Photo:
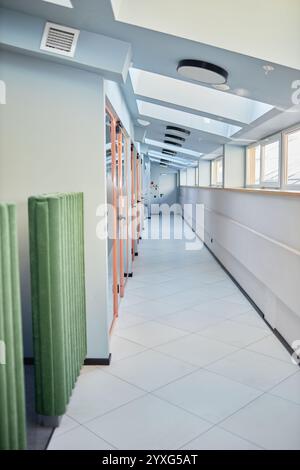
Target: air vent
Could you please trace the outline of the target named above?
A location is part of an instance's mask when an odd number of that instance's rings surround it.
[[[175,135],[167,133],[166,132],[165,137],[168,138],[175,139],[181,141],[181,142],[185,142],[186,139],[180,136]]]
[[[49,52],[69,57],[74,57],[75,52],[80,31],[75,29],[51,23],[47,22],[45,28],[42,40],[40,49]]]
[[[190,135],[190,131],[186,130],[186,129],[175,126],[167,125],[166,127],[167,131],[173,131],[183,133],[187,135]]]
[[[182,144],[177,142],[175,142],[168,140],[164,140],[164,143],[179,147],[182,147]]]

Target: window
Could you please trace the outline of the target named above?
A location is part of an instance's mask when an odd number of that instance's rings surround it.
[[[211,185],[214,186],[223,186],[223,157],[219,157],[211,162]]]
[[[180,186],[186,185],[187,183],[187,172],[184,168],[184,170],[180,170]]]
[[[277,136],[273,141],[268,141],[262,144],[261,149],[261,184],[265,186],[266,185],[279,185],[279,172],[280,150],[280,137]]]
[[[196,171],[195,168],[187,168],[186,173],[186,184],[189,186],[195,186]]]
[[[285,134],[285,184],[293,186],[300,185],[300,129]]]
[[[248,186],[259,185],[260,181],[260,157],[261,147],[260,145],[257,145],[250,147],[247,149],[247,153],[246,178],[246,183]]]
[[[272,187],[278,187],[280,184],[280,163],[281,137],[280,135],[276,135],[252,146],[248,147],[246,159],[246,185],[249,186]]]

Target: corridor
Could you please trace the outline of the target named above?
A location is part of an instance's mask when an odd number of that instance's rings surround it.
[[[134,277],[128,280],[126,297],[122,300],[118,322],[112,337],[112,363],[110,367],[92,366],[84,367],[73,393],[68,409],[60,427],[55,430],[48,449],[104,449],[187,449],[191,450],[212,449],[299,449],[300,421],[300,368],[293,364],[287,352],[266,324],[205,247],[198,251],[186,250],[186,240],[160,240],[142,240],[138,256],[135,261]],[[183,220],[177,215],[174,222],[178,228]],[[152,225],[160,222],[158,216],[152,216]],[[192,234],[185,225],[187,238]]]

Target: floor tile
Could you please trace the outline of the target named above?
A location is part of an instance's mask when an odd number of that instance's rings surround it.
[[[218,427],[214,425],[214,427],[203,434],[191,442],[186,445],[181,448],[187,450],[261,450],[261,448],[241,438]]]
[[[130,295],[126,296],[127,297],[122,298],[120,304],[121,308],[127,308],[140,303],[144,301],[144,298],[135,294],[131,292]]]
[[[84,423],[119,406],[143,395],[143,391],[119,379],[100,370],[96,370],[79,378],[70,401],[67,411],[67,415],[80,423]]]
[[[250,304],[239,304],[228,300],[226,296],[224,298],[201,303],[193,308],[201,313],[212,314],[216,314],[220,315],[225,319],[238,316],[240,314],[244,313],[249,312],[252,308]],[[254,315],[257,315],[256,311]]]
[[[268,450],[300,450],[300,406],[278,397],[272,396],[267,393],[260,397],[222,423],[222,427]]]
[[[78,427],[79,423],[73,420],[73,419],[66,415],[65,414],[62,418],[60,425],[55,429],[54,433],[55,437],[59,437],[58,436],[75,428],[76,427]]]
[[[227,300],[232,302],[245,305],[250,305],[251,307],[251,304],[245,296],[246,295],[243,295],[241,291],[238,290],[238,291],[231,295],[227,296]]]
[[[271,335],[252,344],[247,347],[247,349],[278,359],[291,364],[291,357],[289,353],[275,336],[272,333]]]
[[[114,362],[136,354],[143,351],[145,347],[141,345],[128,340],[116,335],[113,335],[111,339],[111,347],[112,361]]]
[[[177,449],[185,443],[194,438],[211,426],[199,418],[165,402],[154,396],[148,395],[89,423],[87,427],[100,436],[111,443],[119,449],[149,449],[153,450],[166,449],[170,450]]]
[[[80,371],[80,375],[84,375],[88,373],[92,372],[97,369],[97,366],[93,366],[89,365],[90,366],[83,366]]]
[[[227,320],[226,321],[219,323],[216,325],[206,329],[199,332],[201,335],[209,338],[218,340],[223,341],[237,347],[244,347],[270,334],[263,329],[250,326],[240,323]]]
[[[277,384],[297,371],[297,367],[283,362],[251,351],[244,350],[240,350],[227,357],[206,367],[210,370],[214,372],[263,391],[266,391],[273,387]]]
[[[163,300],[164,303],[176,306],[179,310],[191,308],[201,302],[206,300],[205,291],[198,288],[194,288],[192,289],[187,289],[182,292],[178,292],[175,296],[175,294],[164,297]]]
[[[193,252],[186,251],[185,240],[145,240],[147,231],[143,231],[143,239],[139,246],[139,254],[134,263],[134,277],[127,280],[124,299],[120,302],[119,318],[115,325],[111,342],[112,362],[110,367],[91,366],[83,368],[72,395],[67,414],[53,436],[50,448],[107,450],[111,448],[128,449],[201,449],[251,450],[264,448],[277,449],[300,449],[300,372],[292,363],[288,353],[257,313],[255,309],[205,247],[201,250]],[[159,227],[160,217],[153,217],[151,223]],[[182,225],[182,219],[175,216],[175,224]]]
[[[133,341],[142,345],[149,348],[163,344],[176,339],[187,334],[184,330],[177,329],[152,321],[119,331],[118,335],[131,341]]]
[[[54,434],[48,447],[48,450],[109,450],[114,448],[90,431],[81,426],[79,426],[74,429],[68,432],[58,436]]]
[[[136,315],[129,313],[126,311],[119,311],[119,316],[116,323],[116,329],[115,331],[123,329],[140,324],[146,321],[146,319]]]
[[[158,351],[161,352],[199,367],[202,367],[235,352],[237,349],[230,345],[221,342],[198,336],[198,335],[193,334],[154,348]]]
[[[132,306],[123,311],[124,314],[128,313],[143,317],[144,319],[149,320],[162,316],[171,314],[181,310],[180,306],[176,305],[176,303],[172,305],[168,304],[163,301],[150,301],[148,300]]]
[[[182,361],[170,357],[155,351],[149,350],[135,356],[119,361],[111,366],[108,371],[110,373],[117,376],[122,379],[147,391],[152,391],[195,370],[195,367]]]
[[[209,327],[209,326],[217,324],[219,322],[224,321],[224,317],[220,314],[216,312],[201,312],[191,309],[187,309],[170,315],[164,316],[158,319],[159,322],[177,328],[191,332],[196,332]]]
[[[251,311],[253,312],[244,313],[233,317],[232,320],[233,321],[241,323],[263,329],[270,333],[270,329],[268,326],[255,310]]]
[[[213,423],[218,423],[230,415],[235,412],[260,395],[260,392],[254,389],[207,371],[200,370],[166,386],[154,392],[157,396],[196,414],[206,420]]]
[[[299,405],[300,405],[300,371],[283,381],[270,391],[269,393],[291,401]]]

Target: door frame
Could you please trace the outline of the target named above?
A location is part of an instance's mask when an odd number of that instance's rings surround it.
[[[116,129],[117,121],[114,114],[111,110],[107,104],[105,110],[109,116],[111,121],[110,131],[111,143],[111,172],[112,178],[113,200],[113,237],[112,248],[113,270],[113,284],[112,288],[113,302],[113,321],[111,326],[111,330],[115,320],[118,316],[119,310],[119,296],[118,263],[118,257],[117,234],[118,223],[117,218],[118,200],[117,187],[118,189],[117,174],[117,166],[116,143]]]

